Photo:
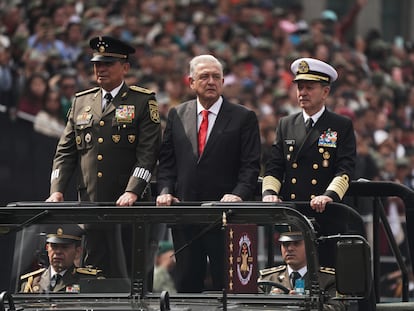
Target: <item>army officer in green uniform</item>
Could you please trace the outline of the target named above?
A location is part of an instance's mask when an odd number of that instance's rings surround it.
[[[260,270],[260,274],[259,281],[270,281],[281,285],[287,289],[289,294],[300,294],[310,289],[310,283],[309,276],[307,272],[307,263],[305,245],[302,233],[297,231],[285,232],[280,235],[279,240],[281,243],[281,255],[286,265]],[[336,296],[335,270],[331,268],[321,268],[318,272],[318,280],[320,288],[327,295],[328,299],[323,305],[323,311],[342,311],[346,310],[346,305],[342,301],[330,299]],[[268,285],[264,292],[272,294],[282,294],[283,292],[279,287]]]
[[[77,93],[72,104],[65,130],[58,144],[53,164],[49,202],[59,202],[64,200],[63,193],[74,171],[79,167],[78,193],[81,201],[100,202],[114,202],[120,206],[129,206],[142,199],[149,189],[149,184],[158,157],[161,133],[159,112],[154,92],[138,86],[128,86],[123,79],[130,68],[129,57],[135,50],[130,45],[109,36],[103,36],[90,39],[90,46],[94,51],[92,59],[93,67],[98,87]],[[106,271],[115,271],[114,276],[122,275],[123,250],[122,241],[129,237],[122,236],[119,229],[96,225],[88,228],[87,238],[89,247],[87,262],[100,267]]]
[[[74,224],[70,226],[60,227],[53,233],[47,235],[46,246],[50,267],[39,269],[21,276],[21,292],[26,293],[68,292],[75,293],[81,292],[79,281],[82,278],[96,278],[100,276],[101,271],[96,269],[88,268],[82,268],[76,267],[75,263],[81,255],[82,250],[81,243],[82,229]]]
[[[157,160],[160,142],[160,120],[155,95],[152,91],[139,87],[126,85],[124,78],[130,68],[128,60],[129,54],[134,53],[134,48],[114,38],[105,36],[91,39],[90,46],[95,52],[91,60],[93,64],[96,80],[99,86],[76,94],[75,98],[70,111],[66,128],[59,142],[53,164],[50,195],[47,201],[55,202],[64,201],[63,194],[70,178],[75,169],[80,165],[80,175],[78,189],[81,201],[104,202],[115,202],[121,206],[129,206],[141,198],[150,180]]]

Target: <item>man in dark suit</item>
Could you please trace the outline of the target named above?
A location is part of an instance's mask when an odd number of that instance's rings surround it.
[[[137,86],[128,86],[125,82],[125,76],[130,68],[129,55],[134,53],[135,49],[122,41],[108,36],[92,38],[89,43],[94,52],[92,60],[96,81],[99,86],[76,94],[69,113],[66,128],[58,144],[53,164],[49,202],[59,202],[64,200],[63,193],[74,171],[79,167],[78,195],[81,201],[100,202],[112,202],[119,206],[130,206],[149,197],[148,187],[158,156],[161,137],[160,117],[154,92]],[[88,255],[85,261],[89,264],[101,267],[110,276],[118,277],[126,275],[124,249],[130,251],[131,232],[123,227],[123,237],[118,225],[89,225],[87,236]],[[153,258],[148,258],[149,262],[153,263]],[[154,250],[159,242],[155,241]],[[126,253],[126,258],[130,258],[130,254]]]
[[[272,147],[271,155],[266,165],[262,189],[263,202],[300,201],[310,201],[311,209],[303,211],[306,215],[315,219],[317,223],[317,231],[321,234],[333,234],[347,229],[337,227],[338,223],[326,218],[323,214],[327,203],[342,200],[348,188],[354,170],[356,154],[356,142],[352,122],[349,118],[331,112],[326,108],[325,103],[330,93],[331,83],[337,79],[337,72],[332,66],[319,60],[308,58],[302,58],[292,62],[291,69],[295,76],[294,81],[297,85],[297,96],[302,112],[282,118],[278,125],[275,142]],[[333,266],[333,257],[325,247],[320,254],[320,261],[322,265]]]
[[[254,112],[242,106],[230,103],[221,96],[224,81],[222,64],[212,55],[201,55],[191,59],[189,80],[191,89],[195,91],[197,98],[172,108],[169,113],[160,153],[157,181],[159,193],[156,201],[158,205],[163,206],[182,201],[208,201],[239,202],[252,199],[255,189],[260,168],[260,138],[257,118]],[[182,292],[199,292],[205,289],[204,283],[208,256],[213,284],[211,289],[220,290],[224,287],[224,265],[223,234],[218,227],[202,236],[177,255],[177,291]],[[204,226],[187,225],[172,228],[175,250],[179,249],[203,230]]]
[[[281,254],[286,265],[260,270],[260,274],[259,281],[271,281],[281,285],[289,290],[289,294],[299,294],[310,289],[311,284],[307,272],[307,263],[305,247],[305,243],[301,232],[285,232],[280,235],[279,240],[281,243]],[[335,270],[331,268],[320,268],[318,272],[318,282],[321,290],[330,298],[336,297]],[[339,311],[346,310],[346,305],[342,302],[329,299],[323,305],[323,311]],[[266,292],[273,294],[280,294],[284,292],[280,288],[267,285]]]
[[[28,293],[68,292],[73,293],[79,293],[80,289],[79,282],[81,278],[96,278],[100,274],[100,270],[88,268],[78,268],[75,264],[81,257],[82,250],[81,243],[83,230],[79,227],[75,225],[67,225],[64,227],[59,227],[55,233],[47,234],[46,247],[50,266],[47,268],[42,268],[24,275],[20,278],[22,282],[21,288],[21,292]]]

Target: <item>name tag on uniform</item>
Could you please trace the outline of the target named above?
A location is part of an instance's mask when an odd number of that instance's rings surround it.
[[[135,106],[133,105],[121,105],[116,108],[115,117],[117,122],[120,123],[132,123],[133,118],[134,120],[135,112]]]
[[[285,140],[285,144],[288,145],[295,145],[295,140]]]

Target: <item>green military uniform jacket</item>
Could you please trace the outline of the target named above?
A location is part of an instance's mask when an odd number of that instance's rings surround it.
[[[86,268],[77,268],[73,266],[68,269],[60,280],[55,286],[51,292],[50,287],[51,271],[50,267],[46,269],[47,268],[42,268],[30,273],[28,273],[20,277],[22,283],[20,292],[25,293],[36,293],[59,292],[80,292],[79,280],[82,278],[97,278],[101,271],[96,269]]]
[[[288,274],[288,270],[286,265],[281,265],[281,266],[260,270],[260,275],[259,280],[266,280],[281,284],[282,285],[289,289],[293,289],[290,283],[290,279]],[[318,272],[318,278],[320,289],[324,291],[329,297],[335,297],[336,295],[335,274],[335,270],[331,268],[321,268]],[[343,302],[330,299],[323,306],[323,311],[342,311],[346,310],[346,306]],[[308,274],[305,274],[304,277],[305,285],[305,289],[309,289],[310,283]]]
[[[157,104],[154,93],[146,89],[134,86],[129,87],[124,83],[119,92],[102,113],[102,90],[98,87],[76,94],[75,98],[70,111],[66,128],[59,142],[53,164],[51,179],[51,193],[58,191],[63,193],[73,172],[80,166],[80,175],[78,187],[79,196],[82,201],[107,202],[116,201],[120,195],[126,191],[134,192],[140,198],[150,181],[158,156],[161,134],[160,121]]]

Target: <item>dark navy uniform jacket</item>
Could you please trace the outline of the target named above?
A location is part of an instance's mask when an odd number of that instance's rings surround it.
[[[342,199],[347,189],[355,167],[356,145],[352,121],[346,117],[336,114],[326,109],[307,135],[306,132],[302,112],[282,118],[277,128],[276,139],[271,151],[270,158],[266,165],[263,191],[272,190],[282,197],[286,201],[309,201],[315,196],[325,194],[337,201]]]

